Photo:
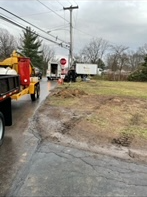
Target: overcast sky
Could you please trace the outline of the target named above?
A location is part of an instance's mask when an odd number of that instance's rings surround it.
[[[40,28],[44,31],[50,31],[51,36],[45,33],[44,33],[33,27],[33,31],[34,30],[41,35],[46,37],[54,41],[62,42],[62,40],[69,43],[70,39],[69,27],[70,15],[70,10],[64,10],[63,7],[77,6],[80,8],[72,10],[73,22],[73,52],[77,53],[87,44],[94,38],[102,38],[108,41],[114,45],[121,45],[126,46],[133,50],[135,50],[139,47],[144,45],[147,41],[147,1],[119,0],[108,0],[110,1],[102,0],[63,0],[29,0],[31,1],[23,0],[0,0],[0,7],[4,8],[9,11],[15,14],[36,26]],[[18,36],[22,33],[21,29],[1,19],[0,22],[0,27],[8,29],[11,34]],[[68,55],[69,51],[52,43],[53,42],[44,41],[55,49],[56,54],[60,54],[62,56]],[[31,26],[26,23],[0,9],[1,15],[6,17],[22,25],[24,27]]]

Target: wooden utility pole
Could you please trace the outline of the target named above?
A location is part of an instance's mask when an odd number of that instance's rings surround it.
[[[69,53],[70,57],[70,69],[72,67],[73,61],[73,34],[72,29],[73,31],[72,20],[72,10],[74,9],[78,9],[78,6],[72,6],[68,7],[63,7],[64,10],[70,10],[70,49]]]

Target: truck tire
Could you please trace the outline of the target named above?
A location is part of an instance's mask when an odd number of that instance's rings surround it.
[[[40,85],[39,83],[36,87],[37,95],[37,100],[40,96]]]
[[[2,113],[0,111],[0,145],[2,145],[5,131],[5,126],[4,117]]]
[[[40,94],[40,85],[39,84],[35,86],[35,90],[34,94],[31,94],[31,100],[34,101],[39,98]]]

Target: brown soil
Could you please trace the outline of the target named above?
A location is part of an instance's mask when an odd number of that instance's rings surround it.
[[[61,90],[54,90],[50,96],[55,99],[59,102],[64,99],[78,99],[76,104],[64,107],[60,106],[54,106],[51,102],[49,96],[44,103],[39,109],[36,115],[36,127],[43,141],[50,140],[55,142],[78,146],[82,148],[89,148],[89,150],[95,147],[107,147],[108,149],[113,147],[120,148],[119,150],[123,150],[123,147],[129,148],[129,150],[133,149],[146,150],[147,146],[147,140],[144,136],[143,138],[138,131],[142,130],[146,130],[147,126],[147,120],[145,114],[147,114],[147,107],[145,99],[131,98],[126,97],[104,96],[95,95],[95,96],[88,95],[83,91],[77,89],[73,90],[67,89]],[[129,130],[131,132],[125,132]]]

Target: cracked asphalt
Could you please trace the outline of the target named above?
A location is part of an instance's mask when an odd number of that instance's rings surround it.
[[[26,165],[19,175],[19,178],[15,180],[15,181],[8,196],[13,196],[17,197],[24,196],[57,196],[65,196],[69,197],[78,196],[84,197],[89,196],[129,196],[146,196],[147,192],[147,167],[145,164],[137,163],[133,163],[127,160],[123,160],[86,151],[82,151],[74,148],[71,148],[48,142],[49,143],[41,143],[37,148],[30,161]]]

